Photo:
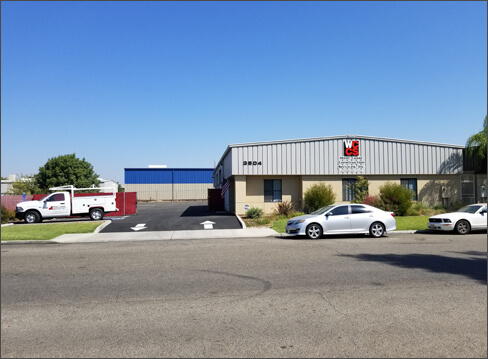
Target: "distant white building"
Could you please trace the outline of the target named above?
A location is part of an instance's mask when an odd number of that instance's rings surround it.
[[[117,192],[118,190],[118,183],[112,180],[104,179],[100,177],[98,179],[100,182],[99,187],[109,187],[100,191],[101,192],[112,192],[111,188],[114,188],[114,191]]]
[[[12,187],[13,182],[17,181],[16,180],[16,175],[9,175],[7,180],[1,180],[1,196],[6,195],[7,191]]]

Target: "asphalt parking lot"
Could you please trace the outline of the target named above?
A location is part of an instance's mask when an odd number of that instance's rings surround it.
[[[101,231],[101,233],[116,232],[151,231],[170,231],[211,229],[204,226],[206,226],[216,229],[238,229],[242,228],[241,224],[237,217],[231,213],[227,212],[209,212],[206,201],[187,201],[183,202],[138,203],[137,214],[121,218],[117,218],[105,217],[105,219],[112,219],[112,223]]]

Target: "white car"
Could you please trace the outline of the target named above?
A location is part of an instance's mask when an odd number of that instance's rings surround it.
[[[382,237],[386,232],[396,230],[396,222],[393,212],[387,212],[371,206],[363,204],[335,204],[320,209],[310,214],[296,217],[289,219],[286,226],[286,233],[290,235],[305,235],[311,239],[316,239],[321,237],[325,234],[337,234],[360,233],[369,234],[374,237]]]
[[[487,204],[472,204],[464,207],[455,212],[441,214],[433,216],[429,218],[428,228],[433,230],[450,231],[456,230],[455,231],[460,234],[466,234],[473,230],[480,230],[487,229]]]

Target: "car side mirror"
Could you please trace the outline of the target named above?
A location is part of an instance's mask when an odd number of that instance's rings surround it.
[[[487,213],[487,210],[485,209],[480,212],[482,215],[483,215]]]
[[[324,215],[327,217],[331,215],[332,214],[329,212]]]

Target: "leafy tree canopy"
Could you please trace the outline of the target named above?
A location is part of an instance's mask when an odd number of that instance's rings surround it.
[[[92,165],[83,158],[82,160],[78,159],[75,154],[68,154],[52,158],[49,159],[44,166],[39,168],[39,172],[35,177],[35,181],[39,188],[44,192],[48,191],[50,187],[54,187],[68,185],[73,185],[78,188],[85,188],[93,185],[98,186],[100,182],[98,179],[99,176],[94,172]]]
[[[487,116],[485,116],[483,127],[483,130],[469,137],[466,143],[466,147],[468,154],[473,156],[477,156],[481,159],[486,158],[487,154]]]
[[[35,182],[35,175],[24,175],[20,174],[22,175],[17,176],[18,179],[12,183],[11,187],[5,192],[9,195],[21,195],[24,193],[27,195],[38,194],[42,193],[42,192]]]

